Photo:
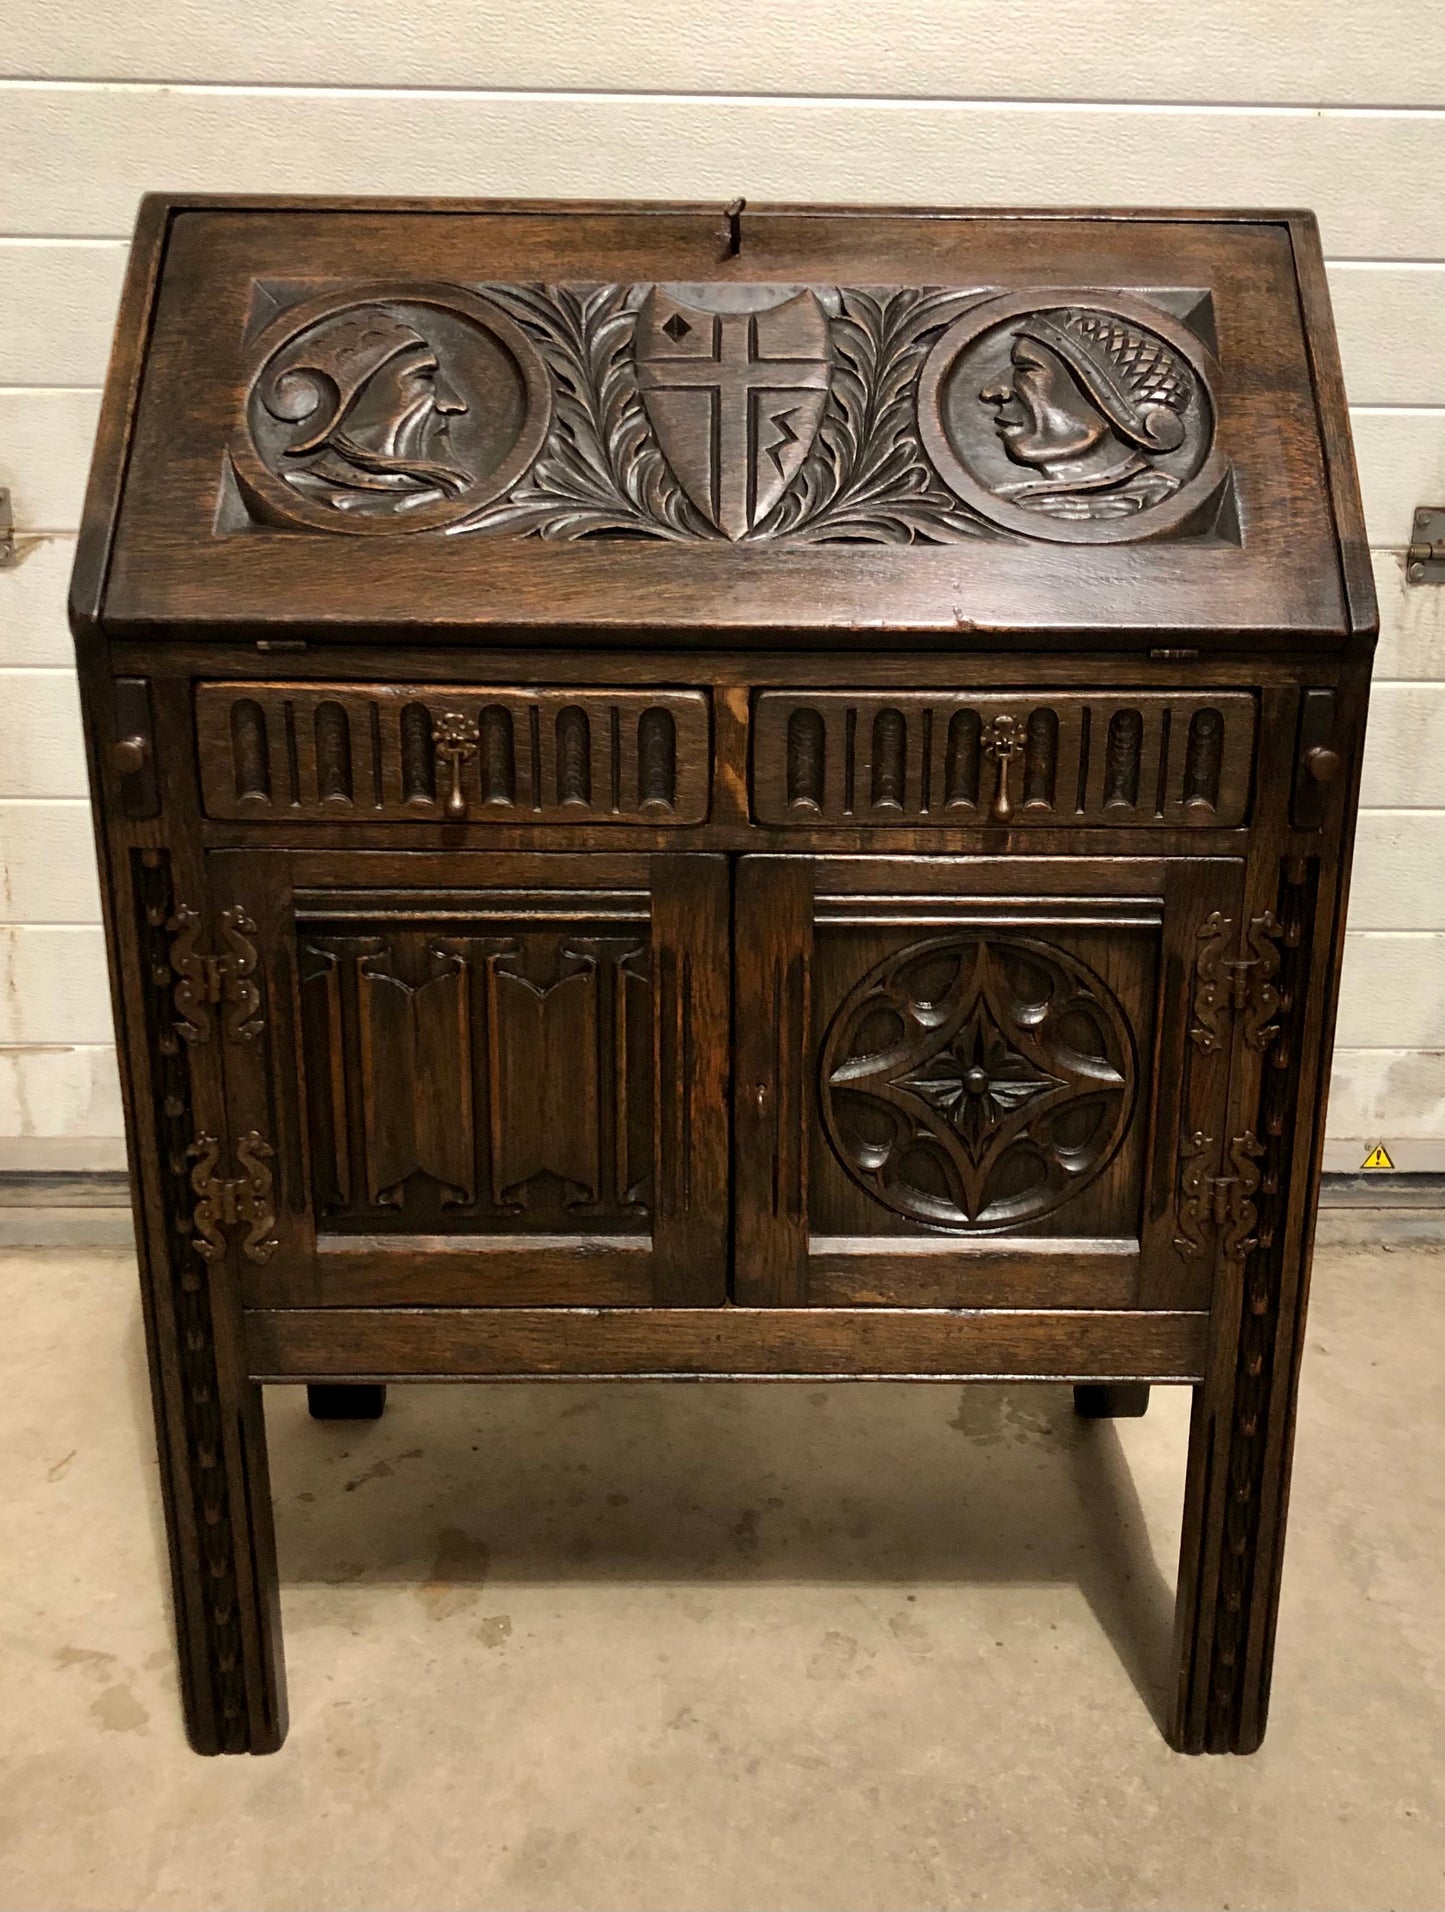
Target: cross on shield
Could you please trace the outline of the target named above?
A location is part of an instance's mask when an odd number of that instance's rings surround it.
[[[741,539],[780,498],[802,464],[821,423],[830,378],[827,316],[814,292],[804,290],[769,308],[743,311],[703,310],[682,303],[655,286],[643,303],[637,319],[635,353],[638,383],[651,425],[677,479],[695,505],[731,540]]]

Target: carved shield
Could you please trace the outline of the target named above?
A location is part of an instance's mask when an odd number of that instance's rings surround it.
[[[829,381],[828,323],[817,295],[806,289],[769,308],[750,310],[705,310],[682,303],[656,286],[645,299],[637,319],[635,353],[638,382],[652,427],[676,478],[693,502],[728,539],[742,539],[778,500],[801,466],[821,422]]]

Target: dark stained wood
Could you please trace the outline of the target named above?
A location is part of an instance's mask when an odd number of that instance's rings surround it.
[[[1147,1411],[1151,1389],[1146,1382],[1076,1384],[1074,1388],[1074,1404],[1076,1413],[1084,1419],[1141,1418]]]
[[[722,207],[147,199],[133,250],[72,589],[188,1731],[201,1752],[273,1750],[286,1728],[260,1382],[306,1382],[315,1412],[372,1413],[389,1379],[1023,1377],[1075,1383],[1083,1415],[1138,1413],[1153,1382],[1194,1388],[1177,1611],[1176,1747],[1251,1751],[1265,1729],[1312,1228],[1376,612],[1315,224],[1295,213],[1002,213],[749,207],[733,251]]]
[[[487,1379],[678,1376],[756,1378],[1074,1379],[1086,1374],[1180,1381],[1200,1380],[1209,1319],[1202,1314],[1129,1311],[1052,1312],[892,1309],[733,1307],[726,1309],[587,1310],[309,1309],[255,1310],[246,1315],[251,1365],[255,1377],[268,1380],[357,1377]]]
[[[385,1408],[386,1386],[377,1384],[323,1384],[310,1384],[307,1389],[308,1409],[312,1418],[323,1420],[372,1420],[380,1418]]]

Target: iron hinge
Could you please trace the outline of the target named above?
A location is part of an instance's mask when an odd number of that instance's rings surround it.
[[[1227,1151],[1227,1163],[1234,1173],[1209,1177],[1201,1165],[1214,1147],[1212,1139],[1200,1130],[1185,1136],[1181,1146],[1179,1229],[1174,1246],[1189,1257],[1202,1251],[1206,1226],[1222,1230],[1222,1250],[1225,1260],[1241,1260],[1258,1245],[1256,1232],[1258,1217],[1254,1199],[1260,1185],[1259,1161],[1265,1151],[1251,1130],[1231,1139]]]
[[[1244,1040],[1249,1048],[1264,1051],[1278,1032],[1277,1015],[1282,1003],[1275,982],[1279,972],[1281,927],[1269,910],[1250,919],[1245,934],[1246,956],[1226,957],[1223,952],[1232,932],[1232,919],[1214,910],[1200,927],[1190,1039],[1201,1053],[1214,1054],[1223,1048],[1223,1017],[1244,1014]]]
[[[254,1129],[240,1136],[234,1153],[243,1173],[230,1178],[217,1175],[222,1143],[213,1134],[199,1134],[186,1152],[192,1163],[191,1186],[198,1199],[192,1215],[193,1245],[203,1259],[211,1263],[222,1258],[227,1248],[223,1229],[245,1227],[246,1233],[241,1243],[241,1252],[254,1262],[265,1263],[280,1245],[274,1234],[273,1176],[269,1165],[275,1150]]]
[[[0,488],[0,568],[15,565],[16,553],[12,499],[9,489]]]
[[[1407,579],[1412,584],[1445,583],[1445,506],[1417,507],[1414,516],[1413,533],[1407,556]]]
[[[166,924],[173,937],[169,961],[177,979],[174,991],[177,1030],[189,1043],[209,1042],[213,1028],[212,1009],[226,1004],[225,1035],[232,1040],[249,1041],[262,1030],[259,987],[251,979],[257,966],[256,925],[240,905],[223,911],[219,919],[223,937],[230,946],[223,954],[203,954],[196,949],[201,929],[200,913],[184,904],[178,906]]]

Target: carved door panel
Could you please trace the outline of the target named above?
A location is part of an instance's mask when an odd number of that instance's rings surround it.
[[[1233,1166],[1225,1133],[1233,1003],[1251,972],[1233,956],[1243,866],[1235,860],[758,857],[741,861],[736,904],[736,1297],[757,1304],[1109,1307],[1207,1305]]]
[[[256,1036],[226,1045],[227,1108],[231,1134],[265,1137],[274,1184],[276,1251],[246,1268],[250,1304],[709,1304],[725,1298],[727,1229],[728,868],[711,856],[223,852],[210,856],[212,898],[241,913],[255,946]]]

